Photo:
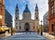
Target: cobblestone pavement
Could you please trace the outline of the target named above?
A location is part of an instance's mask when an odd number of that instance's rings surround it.
[[[39,35],[35,32],[30,32],[32,33],[28,32],[27,33],[26,32],[22,33],[17,33],[13,36],[8,37],[3,40],[49,40],[43,36]]]
[[[44,31],[43,35],[50,40],[55,40],[55,36],[48,34],[50,33],[45,33]]]
[[[0,34],[0,38],[8,37],[11,36],[11,33],[2,33],[4,34]]]

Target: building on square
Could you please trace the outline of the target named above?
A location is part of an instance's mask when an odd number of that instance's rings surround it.
[[[0,26],[4,27],[5,25],[5,11],[4,0],[0,0]]]
[[[26,4],[26,6],[24,10],[22,15],[23,17],[23,19],[21,20],[19,20],[19,11],[18,4],[16,5],[15,18],[15,24],[16,30],[20,32],[27,31],[37,31],[38,30],[39,22],[39,16],[38,7],[36,3],[35,12],[35,20],[32,20],[31,17],[31,13],[28,7],[28,4]]]
[[[49,7],[49,14],[48,12],[49,19],[48,17],[49,21],[49,33],[51,34],[55,34],[55,0],[48,0],[49,2],[48,1]]]
[[[10,27],[12,27],[12,22],[11,24],[12,20],[12,17],[10,13],[5,9],[4,0],[0,0],[0,26],[3,27],[7,27],[5,26]]]
[[[44,14],[43,19],[43,20],[44,32],[48,32],[48,12]]]
[[[5,8],[5,23],[7,27],[12,27],[12,16]]]

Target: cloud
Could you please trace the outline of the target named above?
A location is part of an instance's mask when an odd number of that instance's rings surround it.
[[[29,2],[29,7],[31,11],[32,15],[32,18],[36,17],[34,16],[33,16],[35,12],[35,8],[36,4],[38,5],[39,13],[39,20],[43,20],[43,16],[48,10],[48,0],[44,1],[46,0],[28,0]],[[39,23],[40,23],[40,22],[39,21]]]
[[[46,0],[39,0],[38,2],[39,14],[39,20],[40,18],[39,24],[42,19],[43,21],[43,16],[48,10],[48,0],[44,1]]]
[[[44,1],[46,0],[39,0],[38,3],[39,11],[40,15],[39,15],[41,20],[43,19],[43,16],[48,10],[48,0]],[[42,15],[42,16],[41,16],[41,15]],[[42,17],[42,19],[41,18]]]
[[[9,1],[5,0],[5,6],[8,11],[14,16],[15,12],[15,9],[17,2],[18,4],[19,9],[20,19],[22,18],[22,14],[25,8],[25,5],[28,4],[28,6],[32,14],[32,19],[35,17],[33,16],[35,13],[35,9],[36,3],[38,5],[39,13],[39,19],[42,20],[43,20],[43,16],[48,10],[48,0],[44,1],[46,0],[7,0]]]

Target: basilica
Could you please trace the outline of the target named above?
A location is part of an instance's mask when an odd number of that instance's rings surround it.
[[[16,5],[15,18],[15,26],[17,31],[19,32],[23,32],[27,31],[25,32],[32,31],[38,31],[39,21],[39,16],[38,7],[36,3],[35,12],[35,19],[33,19],[35,20],[31,19],[31,13],[28,7],[28,4],[26,4],[26,6],[23,12],[22,16],[23,16],[22,20],[19,19],[19,11],[18,4]]]

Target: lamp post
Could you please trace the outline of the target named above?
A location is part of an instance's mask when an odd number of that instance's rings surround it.
[[[11,35],[13,35],[13,31],[12,28],[14,27],[11,27]],[[11,21],[11,23],[12,23],[12,22]]]
[[[41,22],[41,35],[43,35],[42,30],[42,19]]]
[[[13,35],[12,26],[11,28],[11,35]]]

